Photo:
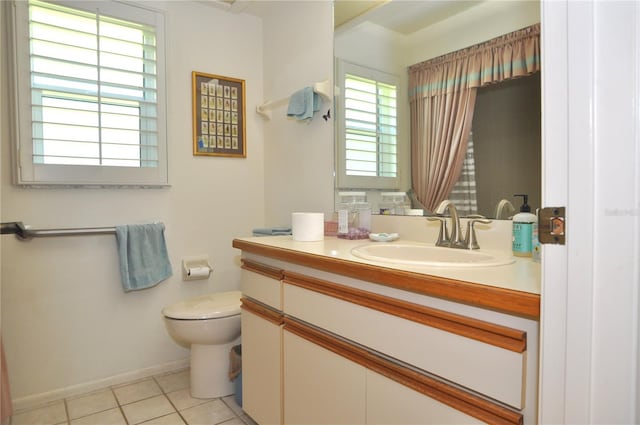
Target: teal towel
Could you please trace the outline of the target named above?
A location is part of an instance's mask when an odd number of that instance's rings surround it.
[[[308,86],[294,93],[290,98],[288,106],[287,115],[301,121],[311,121],[313,118],[313,114],[320,109],[320,96],[314,92],[312,87]]]
[[[288,235],[292,234],[291,228],[287,227],[273,227],[271,228],[257,228],[252,230],[253,236],[271,236]]]
[[[168,278],[172,273],[164,236],[164,224],[160,223],[116,226],[116,236],[118,247],[122,285],[125,292],[149,288]]]

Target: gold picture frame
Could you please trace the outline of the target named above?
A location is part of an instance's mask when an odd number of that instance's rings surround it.
[[[246,158],[245,80],[193,71],[192,76],[192,103],[193,125],[193,155],[235,157]]]

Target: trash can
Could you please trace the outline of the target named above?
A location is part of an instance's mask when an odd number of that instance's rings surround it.
[[[241,349],[241,345],[236,345],[231,348],[230,353],[230,361],[229,378],[234,384],[234,396],[236,404],[240,407],[242,407],[242,366]]]

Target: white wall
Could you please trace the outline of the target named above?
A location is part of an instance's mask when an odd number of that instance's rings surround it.
[[[406,60],[405,64],[409,66],[450,52],[465,48],[499,36],[540,22],[540,1],[536,0],[508,1],[493,0],[483,2],[456,15],[415,33],[410,37],[407,43]]]
[[[324,212],[326,216],[333,211],[333,130],[334,122],[332,118],[325,122],[322,116],[330,108],[333,116],[333,103],[325,101],[310,123],[302,123],[286,117],[287,103],[272,109],[272,119],[264,122],[265,224],[269,226],[290,225],[292,211]],[[264,35],[264,99],[275,101],[288,97],[295,92],[318,81],[333,80],[333,14],[332,3],[328,1],[271,2],[263,21]]]
[[[367,21],[355,26],[335,33],[335,57],[344,59],[353,63],[396,75],[406,74],[404,60],[405,43],[407,37]]]
[[[163,306],[197,294],[239,288],[238,251],[230,247],[233,237],[250,235],[251,228],[264,225],[264,154],[262,120],[253,111],[263,97],[263,57],[261,20],[255,16],[233,14],[195,2],[169,2],[143,2],[166,11],[168,39],[168,128],[170,188],[149,190],[121,189],[24,189],[10,184],[9,137],[6,124],[1,129],[1,221],[22,221],[37,228],[100,226],[161,221],[166,224],[166,237],[174,275],[154,288],[132,293],[123,293],[120,283],[114,236],[93,236],[37,239],[22,243],[12,236],[2,236],[2,336],[7,357],[12,394],[17,407],[31,401],[40,401],[76,386],[81,390],[122,374],[174,366],[188,358],[188,351],[175,344],[165,330],[160,311]],[[247,159],[192,156],[191,101],[191,74],[192,70],[246,79],[247,126]],[[181,281],[180,263],[183,256],[207,254],[215,268],[209,280],[186,282]],[[6,47],[2,46],[2,91],[6,93]],[[1,118],[4,125],[7,121],[7,101],[3,95]]]

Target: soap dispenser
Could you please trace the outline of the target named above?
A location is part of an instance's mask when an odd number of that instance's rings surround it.
[[[533,226],[537,219],[536,215],[531,213],[531,209],[528,203],[528,194],[515,194],[514,197],[523,197],[523,203],[520,208],[520,212],[513,216],[512,251],[514,256],[529,257],[532,255],[532,238]]]

